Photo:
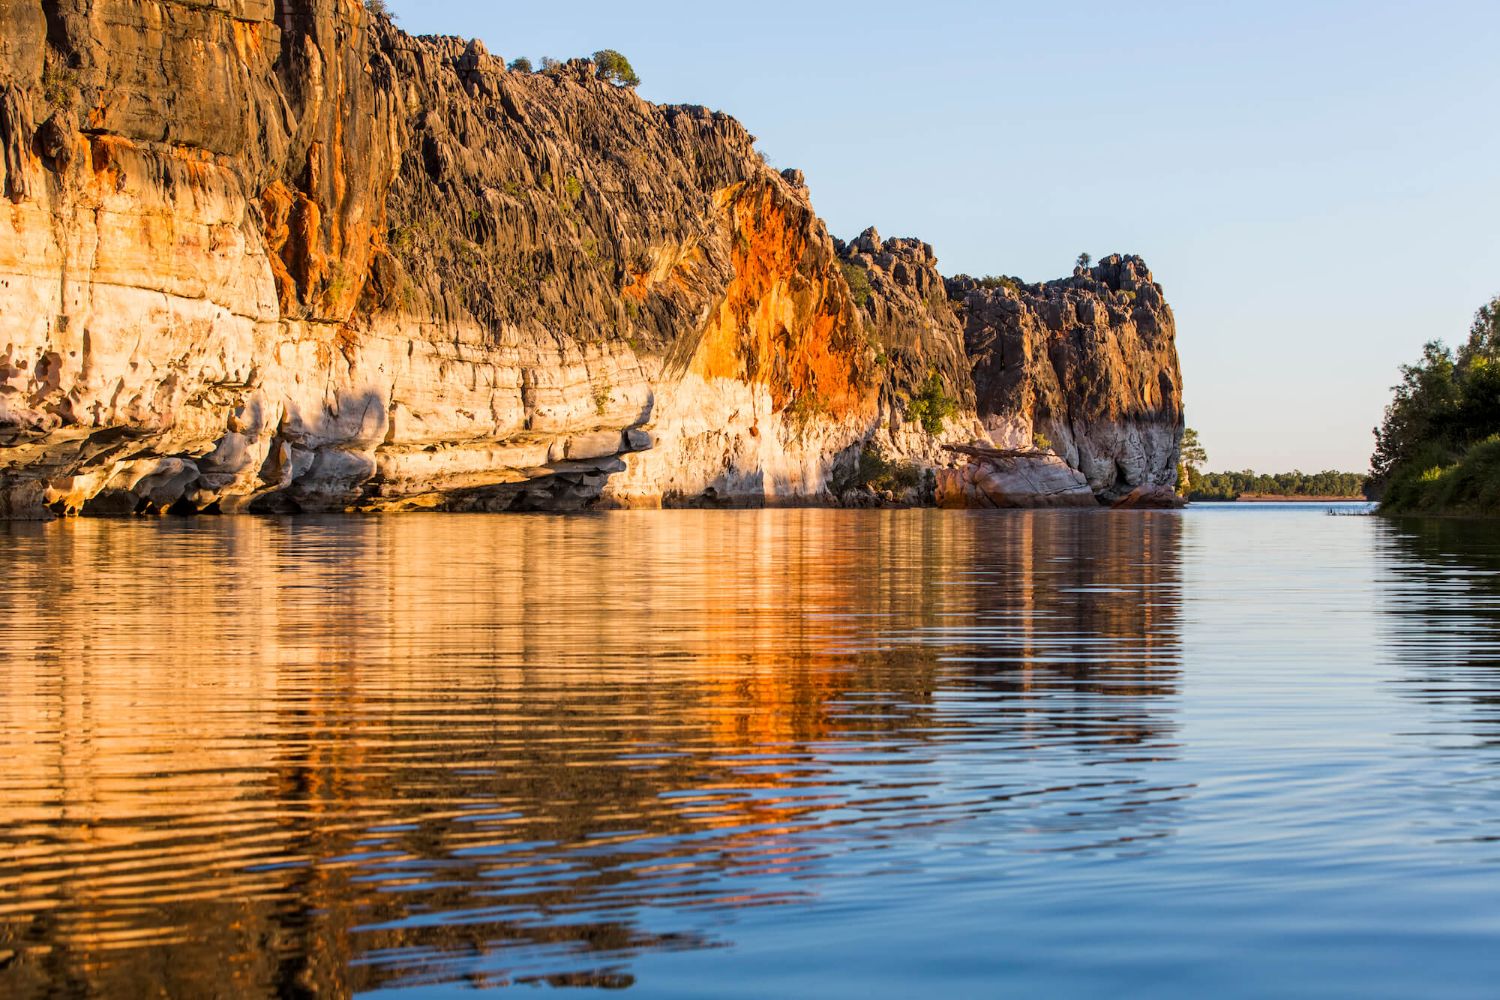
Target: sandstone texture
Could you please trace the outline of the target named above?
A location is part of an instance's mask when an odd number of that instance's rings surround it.
[[[1051,452],[1006,450],[980,447],[957,447],[950,450],[966,455],[970,460],[963,466],[939,471],[936,476],[935,501],[937,506],[956,509],[1073,507],[1078,508],[1097,508],[1099,503],[1083,474]]]
[[[1029,448],[1039,436],[1070,466],[1081,472],[1096,495],[1111,503],[1141,486],[1175,487],[1183,423],[1180,373],[1175,345],[1175,321],[1159,287],[1140,257],[1108,256],[1091,268],[1078,267],[1070,278],[1041,284],[959,278],[948,281],[949,294],[962,303],[967,353],[972,362],[979,414],[992,441],[1001,448]]]
[[[0,0],[0,518],[177,511],[568,510],[594,505],[830,503],[868,448],[930,470],[959,463],[942,445],[1046,433],[1101,498],[1168,482],[1182,418],[1170,311],[1138,258],[1113,258],[1068,280],[1009,291],[941,277],[930,245],[866,232],[847,246],[830,238],[797,171],[772,171],[740,123],[704,108],[655,106],[575,61],[543,73],[511,72],[477,40],[408,36],[352,0]],[[944,406],[938,422],[914,418],[919,400]]]

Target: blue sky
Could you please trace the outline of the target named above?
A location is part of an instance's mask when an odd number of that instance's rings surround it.
[[[705,104],[740,117],[776,165],[804,169],[817,207],[834,233],[847,238],[872,223],[887,235],[918,236],[934,244],[943,273],[1005,273],[1040,281],[1067,273],[1079,251],[1144,255],[1177,314],[1189,423],[1200,430],[1214,469],[1363,469],[1396,368],[1430,339],[1462,340],[1474,310],[1500,289],[1500,2],[1270,2],[893,2],[726,5],[700,2],[501,4],[479,0],[391,1],[407,31],[479,37],[497,55],[567,58],[611,46],[629,56],[651,101]]]

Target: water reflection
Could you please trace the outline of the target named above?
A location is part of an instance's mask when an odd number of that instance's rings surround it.
[[[168,996],[334,995],[419,983],[630,986],[642,952],[732,946],[736,911],[809,903],[834,882],[860,876],[999,878],[1003,866],[1054,853],[1147,854],[1174,832],[1187,788],[1154,780],[1153,765],[1174,755],[1180,665],[1180,520],[1176,515],[774,511],[631,513],[575,519],[435,516],[283,521],[239,519],[0,526],[10,571],[0,602],[0,756],[0,994],[130,996],[149,983]]]
[[[1500,525],[1486,521],[1411,518],[1395,521],[1388,529],[1386,561],[1396,584],[1387,589],[1387,627],[1392,647],[1404,670],[1398,682],[1403,694],[1441,710],[1422,732],[1455,746],[1500,746]]]

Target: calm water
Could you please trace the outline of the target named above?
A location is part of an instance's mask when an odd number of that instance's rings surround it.
[[[1206,506],[1180,513],[648,512],[572,518],[436,515],[294,520],[224,519],[0,525],[7,572],[0,603],[0,997],[444,996],[479,986],[627,987],[650,996],[1224,996],[1493,997],[1500,989],[1500,532],[1485,526],[1326,516],[1320,507]]]

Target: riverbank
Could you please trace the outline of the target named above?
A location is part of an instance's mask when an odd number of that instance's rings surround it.
[[[1380,508],[1381,513],[1397,515],[1408,514],[1443,516],[1494,517],[1500,514],[1500,436],[1494,436],[1471,446],[1456,462],[1446,465],[1433,464],[1418,472],[1424,462],[1411,462],[1393,477]]]
[[[1236,498],[1233,502],[1250,503],[1311,503],[1315,504],[1326,503],[1357,502],[1366,502],[1368,498],[1361,495],[1316,496],[1265,494],[1245,494]]]

